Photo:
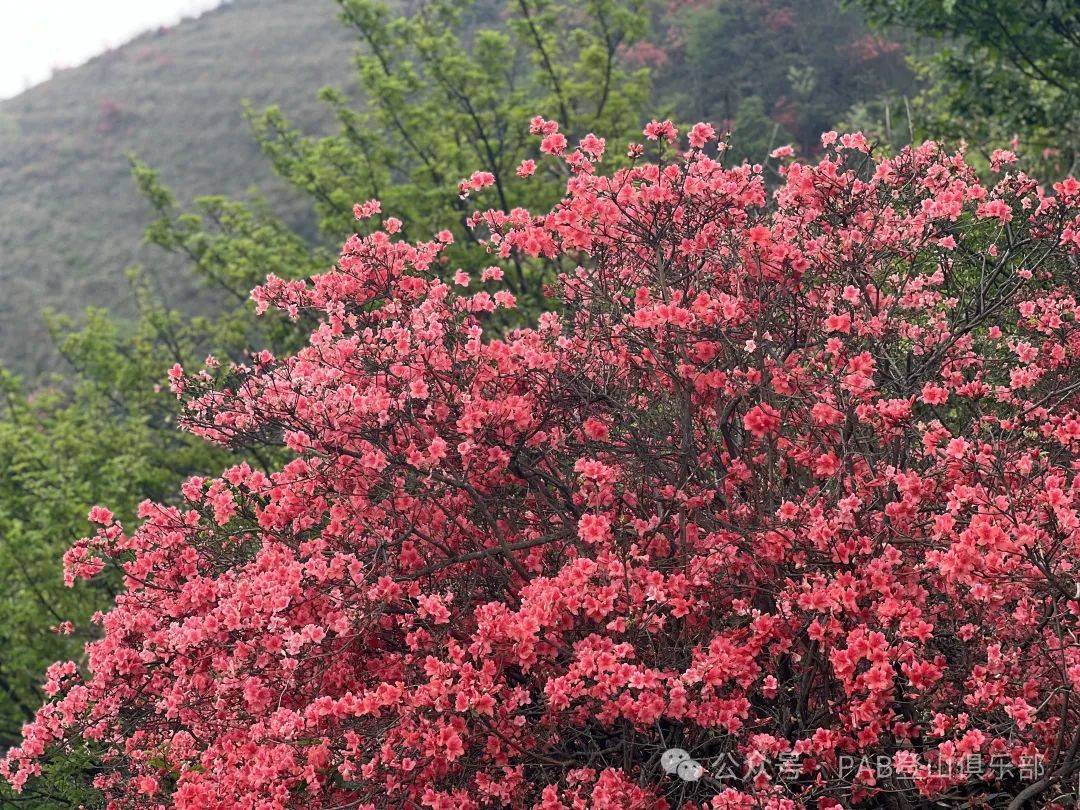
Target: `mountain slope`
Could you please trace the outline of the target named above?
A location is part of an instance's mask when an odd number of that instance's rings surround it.
[[[234,0],[198,18],[143,36],[0,105],[0,362],[31,377],[59,365],[40,313],[45,306],[76,315],[89,305],[106,306],[118,315],[130,314],[134,305],[124,270],[135,263],[148,268],[168,303],[200,310],[192,275],[176,260],[142,243],[150,212],[129,178],[128,153],[155,167],[184,203],[203,193],[242,197],[254,186],[289,224],[311,234],[310,201],[275,178],[242,117],[242,102],[248,99],[257,109],[277,103],[301,132],[335,129],[315,91],[325,85],[352,89],[354,37],[338,20],[335,0]],[[734,131],[732,159],[760,160],[784,140],[794,140],[805,155],[814,153],[820,132],[846,117],[855,105],[907,94],[912,87],[902,45],[868,31],[861,17],[834,0],[711,0],[699,3],[654,1],[652,41],[640,41],[621,55],[631,67],[648,66],[654,70],[653,108],[686,120],[707,120]],[[499,25],[506,0],[480,0],[464,24]]]
[[[274,178],[242,119],[244,99],[259,108],[276,103],[304,129],[320,129],[327,117],[313,91],[324,85],[348,86],[355,42],[337,19],[333,0],[235,0],[199,17],[144,35],[77,68],[70,69],[0,105],[0,363],[31,376],[55,366],[57,360],[40,313],[45,306],[76,315],[89,305],[106,306],[123,314],[132,308],[124,268],[139,262],[148,265],[176,301],[190,289],[161,252],[142,244],[148,209],[130,180],[127,156],[131,152],[158,169],[183,201],[202,194],[244,195],[253,184],[292,222],[303,222],[303,201]]]

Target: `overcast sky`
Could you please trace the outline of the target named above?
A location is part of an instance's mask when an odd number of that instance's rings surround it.
[[[76,66],[110,47],[122,44],[140,33],[163,24],[174,23],[184,16],[196,14],[219,5],[222,0],[0,0],[0,100],[16,95],[28,87],[48,78],[54,68]]]

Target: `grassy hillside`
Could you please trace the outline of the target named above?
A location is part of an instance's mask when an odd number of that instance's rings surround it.
[[[0,105],[0,363],[31,377],[60,366],[41,313],[45,307],[76,316],[88,306],[105,306],[122,317],[134,307],[125,269],[136,263],[151,271],[167,303],[200,309],[193,278],[180,263],[142,242],[149,211],[130,179],[127,156],[132,153],[156,169],[184,203],[204,193],[240,197],[257,189],[289,223],[310,234],[310,202],[275,176],[242,117],[245,99],[258,109],[276,103],[300,130],[311,133],[334,128],[315,91],[327,85],[350,89],[356,39],[338,19],[335,0],[232,0],[204,16],[147,34]],[[845,117],[851,106],[907,90],[910,80],[900,45],[869,33],[859,14],[843,10],[836,0],[724,0],[687,4],[653,2],[654,31],[623,55],[630,67],[649,65],[654,71],[654,109],[734,130],[735,157],[762,160],[772,147],[791,140],[811,152],[820,132]],[[498,24],[505,0],[483,0],[465,24]]]
[[[245,194],[254,183],[277,208],[299,223],[307,207],[276,178],[254,144],[242,115],[245,98],[258,107],[274,103],[307,129],[318,129],[326,114],[314,97],[314,89],[326,85],[348,86],[354,41],[337,19],[333,0],[234,0],[209,13],[142,36],[0,104],[0,363],[32,376],[57,364],[40,311],[46,306],[75,315],[89,305],[107,306],[121,313],[131,309],[124,268],[136,263],[148,265],[173,300],[180,301],[191,289],[161,253],[141,243],[148,210],[130,180],[126,154],[133,153],[157,168],[183,199],[207,193]]]

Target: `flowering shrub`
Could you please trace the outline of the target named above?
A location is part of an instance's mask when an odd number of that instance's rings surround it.
[[[119,807],[413,807],[906,807],[937,798],[994,805],[1059,794],[1080,768],[1080,523],[1080,329],[1077,325],[1080,182],[1064,180],[1048,195],[1021,173],[984,188],[962,157],[929,143],[880,160],[860,136],[826,137],[832,148],[817,165],[789,164],[771,203],[758,167],[724,168],[711,126],[695,126],[685,153],[670,122],[650,124],[628,167],[609,176],[596,171],[605,145],[595,137],[573,150],[552,122],[535,121],[532,130],[569,173],[565,198],[549,213],[477,211],[469,222],[491,252],[491,268],[445,281],[439,258],[452,236],[408,244],[384,229],[348,240],[335,267],[307,282],[271,278],[253,294],[259,305],[318,319],[308,346],[288,359],[257,353],[247,367],[169,374],[186,407],[186,428],[217,443],[286,445],[294,459],[272,473],[243,465],[184,484],[182,505],[143,504],[141,526],[129,534],[104,507],[90,513],[99,530],[66,554],[68,577],[91,577],[110,561],[124,568],[127,584],[88,649],[85,673],[70,661],[49,670],[46,704],[4,764],[5,776],[22,786],[54,748],[90,742],[102,755],[97,783]],[[513,257],[558,271],[552,307],[534,326],[501,337],[484,332],[489,312],[515,306],[495,262]],[[1037,760],[1036,774],[973,767],[996,758],[1017,767]]]

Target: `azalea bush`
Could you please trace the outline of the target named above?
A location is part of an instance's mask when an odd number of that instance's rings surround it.
[[[782,187],[768,195],[759,166],[727,166],[712,126],[697,124],[682,141],[670,122],[652,122],[623,170],[602,173],[603,140],[590,135],[573,148],[553,121],[534,120],[544,158],[567,173],[566,197],[548,212],[474,210],[468,219],[481,251],[470,269],[444,267],[450,231],[409,243],[375,200],[355,207],[362,223],[333,268],[306,281],[271,277],[253,293],[258,306],[317,323],[306,346],[288,358],[257,352],[247,363],[169,372],[190,432],[221,445],[286,447],[292,459],[278,469],[240,465],[184,483],[182,506],[145,502],[132,532],[101,506],[89,515],[98,528],[65,555],[68,582],[119,567],[126,583],[86,651],[86,666],[59,662],[47,672],[47,702],[2,767],[19,788],[59,751],[93,750],[97,783],[116,807],[680,807],[751,808],[920,807],[930,800],[1002,807],[1030,801],[1069,807],[1080,762],[1080,522],[1080,326],[1080,183],[1068,179],[1045,191],[996,152],[1000,183],[986,188],[963,158],[933,143],[876,158],[863,137],[825,135],[826,156],[814,165],[787,162]],[[515,260],[550,278],[550,308],[530,327],[500,335],[490,328],[497,310],[516,306],[502,269]],[[481,172],[461,185],[467,199],[490,182]]]

